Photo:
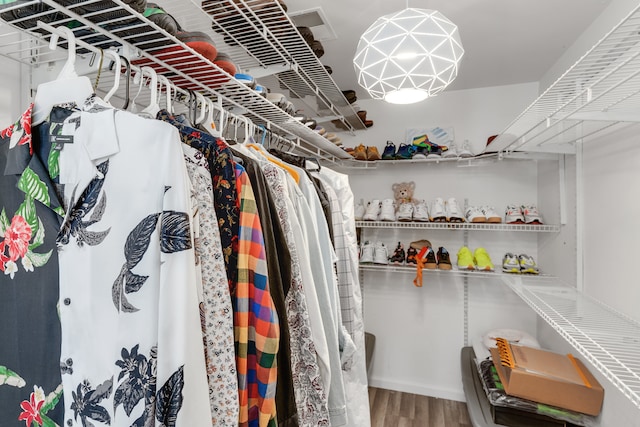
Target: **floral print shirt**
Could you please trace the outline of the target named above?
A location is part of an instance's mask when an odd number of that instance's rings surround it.
[[[197,292],[189,181],[177,130],[167,124],[109,108],[96,99],[90,99],[81,111],[66,111],[66,117],[51,118],[59,148],[59,182],[63,188],[65,214],[59,237],[60,313],[62,328],[61,364],[64,393],[66,426],[197,426],[211,426],[211,415]]]
[[[23,427],[64,425],[60,360],[61,327],[56,308],[58,300],[58,254],[56,250],[56,236],[62,220],[60,204],[55,193],[52,177],[56,178],[55,161],[56,154],[47,149],[46,140],[41,144],[40,133],[47,134],[47,126],[43,125],[32,131],[31,124],[31,104],[18,121],[0,132],[0,403],[0,425],[4,427]]]
[[[201,318],[209,387],[213,426],[237,426],[239,405],[238,400],[238,384],[234,348],[233,321],[233,309],[226,275],[219,230],[214,208],[212,179],[208,164],[203,153],[185,144],[181,144],[186,164],[193,187],[199,229],[196,235],[195,244],[197,264],[202,276]]]

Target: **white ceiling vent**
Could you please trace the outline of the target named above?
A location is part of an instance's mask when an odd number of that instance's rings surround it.
[[[294,12],[289,12],[288,15],[297,27],[309,27],[312,31],[316,40],[322,41],[333,40],[337,39],[337,35],[328,21],[326,15],[321,7],[317,7],[313,8]]]

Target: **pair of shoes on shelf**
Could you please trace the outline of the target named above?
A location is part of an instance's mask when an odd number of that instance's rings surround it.
[[[389,262],[388,251],[386,246],[383,242],[379,242],[372,243],[366,240],[362,245],[360,249],[360,258],[359,260],[360,264],[370,264],[387,265]]]
[[[367,111],[365,110],[361,110],[357,112],[357,114],[359,118],[365,126],[367,128],[368,128],[372,127],[374,123],[372,120],[368,120],[367,117]]]
[[[441,153],[441,157],[444,159],[462,159],[469,158],[474,156],[470,149],[469,140],[465,140],[461,143],[453,143],[447,147],[449,148]]]
[[[298,31],[302,37],[312,50],[317,58],[321,58],[325,54],[324,48],[321,42],[315,39],[315,37],[312,31],[309,27],[297,27]]]
[[[460,223],[465,222],[465,219],[457,201],[455,198],[451,197],[446,200],[438,197],[432,202],[430,209],[430,222],[443,222]]]
[[[360,144],[354,148],[353,156],[357,160],[374,161],[381,160],[381,157],[377,149],[377,147],[373,146],[365,146],[362,144]]]
[[[386,145],[383,151],[382,160],[393,160],[412,159],[418,150],[418,148],[414,146],[407,144],[401,143],[396,151],[396,145],[391,141],[387,141]]]
[[[481,247],[475,249],[472,255],[471,250],[467,246],[462,246],[457,253],[457,265],[459,270],[467,270],[471,271],[475,270],[482,271],[494,271],[494,266],[489,255],[485,249]]]
[[[395,210],[395,205],[393,199],[385,199],[381,201],[377,199],[375,199],[369,202],[361,217],[365,221],[396,221]]]
[[[397,216],[397,220],[403,222],[408,222],[412,221],[421,222],[429,222],[429,210],[426,201],[422,200],[419,200],[415,202],[409,202],[401,203],[398,209]]]
[[[417,265],[417,260],[421,253],[424,267],[428,269],[452,270],[449,252],[444,247],[440,247],[436,253],[428,240],[419,240],[421,241],[411,242],[409,249],[407,250],[406,261],[405,261],[407,265]],[[396,251],[400,255],[396,256],[391,257],[399,261],[400,256],[404,251],[402,244],[399,241]]]
[[[483,206],[479,207],[475,206],[470,206],[465,210],[465,215],[467,222],[472,223],[501,223],[502,219],[500,215],[496,213],[495,208],[488,206]]]
[[[512,253],[506,253],[503,258],[502,265],[502,271],[506,273],[527,274],[532,274],[536,275],[539,274],[539,269],[535,261],[531,256],[524,254],[516,255]]]
[[[542,218],[539,213],[537,207],[531,204],[529,205],[520,206],[516,205],[511,205],[507,206],[505,213],[505,222],[508,224],[534,224],[543,225]]]
[[[342,141],[335,133],[329,132],[327,132],[322,135],[332,143],[337,146],[342,146]]]
[[[441,158],[443,152],[448,150],[448,147],[438,145],[430,141],[427,135],[425,134],[423,135],[417,136],[412,139],[412,145],[416,147],[416,151],[413,156],[414,159],[422,159],[437,158]]]
[[[356,102],[357,100],[357,96],[355,90],[348,89],[350,90],[343,90],[342,93],[345,98],[349,104],[352,104]]]

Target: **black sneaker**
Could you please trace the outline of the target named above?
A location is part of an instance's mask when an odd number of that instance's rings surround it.
[[[430,269],[436,269],[438,265],[436,258],[436,254],[435,253],[431,247],[428,247],[424,257],[424,264],[425,268]]]
[[[437,265],[439,269],[446,270],[450,270],[452,269],[452,265],[450,259],[449,253],[448,252],[444,247],[440,247],[437,253],[437,261],[438,259]]]
[[[403,265],[405,262],[405,253],[403,245],[399,241],[398,244],[393,254],[389,259],[389,262],[394,265]]]
[[[406,263],[407,265],[412,264],[412,265],[416,265],[417,263],[416,259],[418,252],[415,248],[411,247],[407,250]]]

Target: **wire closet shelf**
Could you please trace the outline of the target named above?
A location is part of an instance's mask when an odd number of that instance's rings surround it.
[[[640,409],[640,323],[591,298],[553,278],[533,280],[528,277],[519,277],[503,275],[503,281],[557,332],[579,351],[584,358],[590,362],[636,406]]]
[[[512,231],[525,232],[560,232],[560,225],[526,224],[513,224],[491,223],[470,223],[466,222],[462,223],[444,222],[407,222],[385,221],[356,221],[356,227],[361,228],[389,228],[396,229],[400,228],[409,229],[436,229],[459,230],[494,231],[508,232]]]
[[[20,34],[3,32],[0,42],[6,42],[0,50],[1,55],[29,65],[42,65],[53,58],[46,47],[51,35],[37,25],[39,20],[54,27],[63,26],[71,28],[77,39],[100,49],[118,49],[127,51],[133,64],[140,66],[150,66],[159,74],[167,77],[176,85],[183,89],[197,91],[215,100],[221,99],[224,107],[242,112],[257,125],[261,124],[275,131],[296,138],[295,144],[305,152],[332,162],[352,158],[349,154],[313,131],[259,94],[235,79],[202,55],[164,30],[120,0],[76,0],[70,1],[36,0],[24,2],[0,9],[0,18],[11,25]],[[58,45],[64,48],[67,43],[61,38]],[[194,7],[192,2],[184,2],[183,8],[189,4]],[[25,44],[24,35],[30,36]]]
[[[567,153],[575,153],[575,144],[580,141],[593,140],[640,121],[638,110],[640,102],[640,6],[639,4],[617,25],[588,51],[510,124],[500,134],[490,145],[491,150],[502,150],[508,153],[516,150]]]

